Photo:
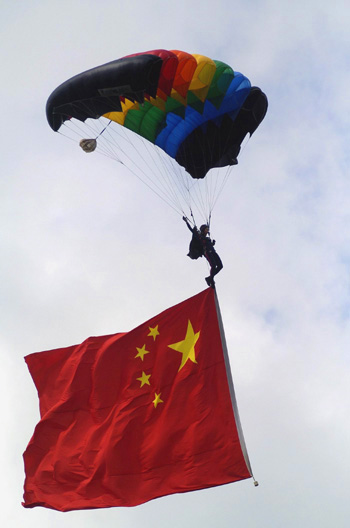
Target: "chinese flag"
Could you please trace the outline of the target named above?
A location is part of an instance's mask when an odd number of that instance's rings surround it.
[[[208,288],[197,295],[165,311],[129,332],[89,338],[80,345],[33,354],[25,358],[39,395],[41,419],[24,454],[26,476],[23,506],[27,507],[42,506],[62,511],[119,506],[134,506],[161,496],[216,486],[248,478],[252,475],[240,428],[222,325],[215,290]]]

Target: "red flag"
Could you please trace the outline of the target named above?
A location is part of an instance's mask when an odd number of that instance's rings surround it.
[[[80,345],[33,354],[25,358],[39,395],[41,419],[24,454],[26,476],[24,498],[24,507],[42,506],[62,511],[117,506],[134,506],[161,496],[215,486],[248,478],[252,476],[240,428],[222,325],[215,291],[209,288],[199,294],[163,312],[130,332],[89,338]]]

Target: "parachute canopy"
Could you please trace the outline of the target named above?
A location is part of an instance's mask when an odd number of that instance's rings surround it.
[[[157,146],[184,168],[195,179],[203,179],[211,168],[235,165],[243,140],[247,134],[252,135],[263,119],[267,110],[267,97],[258,87],[251,87],[249,79],[223,62],[200,55],[190,54],[183,51],[169,51],[160,49],[128,56],[91,69],[68,80],[58,87],[48,99],[46,109],[48,122],[53,130],[58,131],[65,122],[74,118],[82,122],[103,117],[128,129]],[[86,151],[91,152],[95,148],[90,144]]]

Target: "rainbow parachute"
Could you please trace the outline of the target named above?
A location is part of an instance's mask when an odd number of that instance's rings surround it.
[[[93,151],[102,133],[106,135],[105,129],[112,122],[128,130],[158,147],[185,169],[193,179],[203,179],[210,169],[235,165],[243,140],[247,134],[252,135],[263,119],[267,110],[267,97],[258,87],[251,87],[249,79],[223,62],[203,56],[175,50],[169,51],[161,49],[127,56],[79,74],[59,86],[49,97],[46,108],[48,122],[53,130],[58,131],[62,125],[75,120],[83,122],[95,120],[101,117],[108,119],[96,133],[93,140],[83,140],[81,146],[88,152]],[[119,160],[118,148],[111,155]]]

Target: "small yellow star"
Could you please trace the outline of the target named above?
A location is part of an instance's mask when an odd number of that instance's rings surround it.
[[[150,385],[149,379],[151,375],[146,375],[145,372],[142,372],[142,376],[136,379],[140,381],[140,384],[141,382],[140,389],[144,384]]]
[[[150,331],[148,335],[146,336],[151,336],[152,338],[153,336],[154,342],[156,338],[159,334],[160,335],[158,330],[158,326],[157,324],[154,328],[150,327],[149,328]]]
[[[167,346],[169,347],[181,353],[182,353],[182,360],[180,365],[179,370],[180,371],[188,360],[189,358],[193,363],[197,363],[195,356],[195,345],[200,335],[200,331],[195,334],[190,320],[189,319],[186,335],[184,340]]]
[[[143,362],[144,356],[144,355],[149,353],[150,352],[145,349],[145,343],[142,348],[140,348],[136,347],[136,348],[138,352],[135,358],[140,357]]]
[[[155,398],[152,403],[154,404],[154,408],[156,408],[159,403],[163,403],[163,399],[162,401],[160,397],[161,395],[161,393],[157,394],[156,392],[155,394]]]

